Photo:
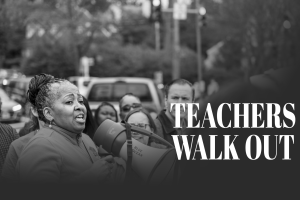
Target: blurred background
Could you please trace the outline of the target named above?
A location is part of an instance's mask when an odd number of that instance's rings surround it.
[[[82,93],[88,98],[89,92],[93,90],[93,81],[101,81],[103,77],[112,77],[116,78],[109,84],[127,82],[128,77],[138,77],[150,79],[155,86],[157,94],[153,94],[150,89],[139,86],[143,91],[138,93],[151,100],[158,99],[160,105],[155,107],[155,113],[163,107],[163,85],[175,78],[185,78],[194,84],[197,100],[201,101],[220,89],[233,80],[238,79],[248,80],[251,76],[263,73],[268,70],[289,67],[295,67],[299,64],[300,32],[300,1],[296,0],[0,0],[0,92],[3,103],[1,121],[8,121],[12,118],[15,127],[22,126],[24,121],[28,120],[29,106],[26,102],[26,92],[30,78],[35,74],[44,73],[52,74],[56,77],[65,78],[78,85]],[[134,87],[129,86],[127,91],[135,91]],[[106,91],[108,86],[97,86]],[[115,77],[127,77],[126,79],[119,79]]]

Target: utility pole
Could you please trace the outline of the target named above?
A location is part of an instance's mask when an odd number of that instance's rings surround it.
[[[150,3],[151,4],[150,7],[151,11],[150,12],[150,21],[153,22],[154,22],[155,36],[155,48],[157,51],[160,50],[161,45],[160,44],[160,24],[162,21],[162,1],[160,0],[151,0]]]
[[[179,24],[179,20],[173,17],[173,48],[172,68],[173,66],[172,74],[172,78],[173,80],[179,78],[180,78],[180,37]]]
[[[173,69],[172,74],[172,78],[175,79],[180,78],[180,33],[179,20],[184,20],[187,18],[186,15],[187,13],[192,14],[196,14],[196,24],[195,22],[196,32],[197,54],[197,66],[198,82],[200,83],[202,80],[202,62],[201,37],[201,28],[203,24],[202,19],[205,15],[206,11],[204,7],[200,6],[200,0],[195,0],[195,9],[187,9],[187,4],[191,1],[187,0],[173,0],[173,8],[171,9],[163,9],[163,12],[169,12],[173,13],[173,48],[172,65]]]
[[[172,9],[173,15],[173,45],[172,64],[173,69],[172,72],[172,80],[180,78],[181,74],[180,61],[180,24],[179,20],[185,20],[187,17],[187,6],[184,0],[174,0],[173,3],[173,11]]]
[[[70,37],[73,40],[75,40],[75,34],[76,26],[74,20],[74,9],[72,4],[73,2],[72,0],[68,0],[67,3],[67,11],[69,23],[68,29],[68,33]],[[70,52],[72,56],[73,63],[75,70],[75,72],[77,76],[82,75],[82,70],[80,67],[80,58],[76,41],[69,43]]]
[[[157,51],[160,50],[160,45],[161,47],[160,42],[160,22],[156,22],[154,23],[155,29],[155,48]]]
[[[202,57],[201,40],[201,18],[200,14],[196,14],[196,32],[197,50],[197,66],[198,78],[198,82],[199,84],[202,80]],[[196,0],[196,10],[199,11],[200,9],[200,0]]]

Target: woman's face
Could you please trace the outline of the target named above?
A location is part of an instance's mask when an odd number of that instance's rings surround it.
[[[135,112],[137,113],[133,113],[128,119],[127,122],[133,126],[136,126],[144,129],[148,131],[152,131],[150,125],[148,117],[143,113],[141,112]],[[132,132],[132,137],[137,140],[141,142],[142,143],[147,145],[149,140],[149,137],[141,134]]]
[[[56,95],[54,102],[52,106],[53,114],[54,121],[56,125],[69,131],[75,133],[80,133],[84,130],[85,126],[86,116],[86,109],[83,102],[83,97],[79,93],[78,88],[74,85],[68,82],[64,82],[60,84],[56,84]]]
[[[122,104],[120,110],[120,117],[122,120],[125,119],[126,115],[132,110],[136,108],[142,107],[140,100],[137,97],[128,95],[123,97]]]
[[[116,122],[117,121],[117,117],[115,111],[112,107],[108,105],[103,105],[105,106],[102,106],[98,114],[98,124],[101,124],[105,119],[109,119]]]

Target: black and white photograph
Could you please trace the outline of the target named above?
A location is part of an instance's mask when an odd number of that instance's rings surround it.
[[[200,199],[202,193],[210,191],[214,195],[226,198],[221,189],[233,194],[243,190],[243,198],[250,194],[261,198],[260,191],[277,196],[278,191],[296,191],[300,177],[300,143],[297,136],[300,132],[297,122],[299,115],[298,107],[300,92],[300,0],[0,0],[0,198],[7,188],[24,188],[28,191],[49,188],[54,196],[56,189],[70,188],[71,193],[85,189],[102,192],[108,191],[123,198],[142,197],[164,198],[161,192],[169,193],[165,197],[179,199],[188,197],[186,191],[197,193]]]

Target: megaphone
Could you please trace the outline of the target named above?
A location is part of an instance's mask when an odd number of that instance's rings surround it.
[[[169,148],[165,149],[160,149],[148,146],[132,138],[132,168],[137,175],[143,180],[147,183],[163,183],[171,181],[175,181],[178,177],[178,167],[177,158],[174,146],[160,137],[155,134],[138,127],[131,126],[131,131],[137,132],[144,135],[154,138],[159,141],[163,144]],[[101,144],[103,149],[112,154],[120,157],[127,161],[127,146],[126,129],[125,124],[119,123],[114,122],[108,119],[107,119],[101,123],[94,135],[93,139],[96,145],[100,146]]]

